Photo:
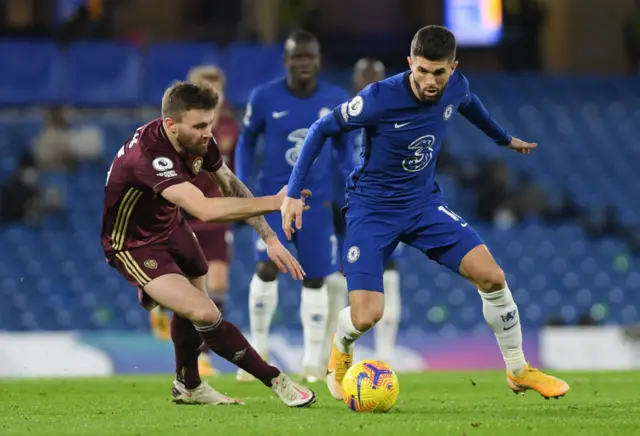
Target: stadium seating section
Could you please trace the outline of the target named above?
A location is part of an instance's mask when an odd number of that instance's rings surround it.
[[[534,154],[526,158],[496,147],[461,118],[450,131],[447,149],[467,167],[473,167],[482,156],[503,159],[514,168],[531,173],[553,201],[564,188],[583,206],[615,205],[624,223],[637,223],[640,203],[637,164],[640,160],[639,79],[514,76],[470,76],[471,84],[493,114],[507,129],[542,145]],[[84,164],[75,173],[43,175],[42,184],[63,189],[67,214],[48,217],[38,230],[22,224],[0,227],[0,330],[147,329],[147,317],[137,304],[136,292],[104,262],[99,239],[103,186],[112,155],[143,121],[129,118],[76,118],[73,123],[97,125],[104,130],[106,161]],[[157,106],[164,87],[172,81],[183,78],[189,66],[203,62],[220,64],[229,73],[229,98],[241,108],[253,86],[282,72],[280,49],[237,44],[221,50],[212,46],[161,45],[141,51],[125,45],[80,43],[61,50],[53,44],[37,42],[0,42],[3,66],[0,70],[0,107],[58,103],[89,107]],[[507,230],[493,228],[473,218],[473,194],[446,177],[439,178],[453,209],[468,219],[481,233],[508,274],[509,283],[519,303],[524,324],[535,328],[556,317],[573,324],[586,312],[607,323],[622,323],[640,320],[640,272],[625,251],[624,241],[606,238],[589,239],[576,224],[566,223],[551,227],[532,221]],[[402,261],[403,328],[451,334],[485,327],[477,294],[465,281],[410,249]],[[0,118],[0,181],[16,167],[22,149],[30,147],[43,122],[39,115]],[[253,263],[250,229],[237,229],[235,257],[232,267],[230,319],[245,327],[248,323],[246,304]],[[281,283],[280,313],[297,308],[299,300],[298,286],[287,278]],[[276,322],[276,328],[298,328],[297,317],[283,317]],[[345,85],[348,74],[337,72],[327,78]]]

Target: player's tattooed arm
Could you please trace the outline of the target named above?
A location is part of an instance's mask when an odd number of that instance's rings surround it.
[[[220,169],[211,175],[217,183],[225,197],[251,198],[253,195],[249,189],[244,184],[224,163]],[[268,224],[263,216],[259,216],[245,220],[258,234],[263,240],[277,235]]]

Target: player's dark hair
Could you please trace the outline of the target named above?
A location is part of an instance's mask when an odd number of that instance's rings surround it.
[[[454,60],[456,55],[456,40],[454,34],[445,27],[436,25],[429,25],[418,30],[413,39],[411,45],[411,57],[422,57],[431,61]]]
[[[318,39],[310,32],[302,29],[293,32],[287,37],[286,41],[293,40],[296,44],[305,43],[319,43]]]
[[[191,110],[212,110],[216,108],[219,100],[219,96],[211,87],[185,82],[174,82],[165,92],[163,96],[161,109],[163,118],[171,118],[177,121],[180,121],[184,112]]]

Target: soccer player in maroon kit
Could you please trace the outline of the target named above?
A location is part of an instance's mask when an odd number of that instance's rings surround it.
[[[176,379],[171,393],[176,403],[237,404],[242,402],[220,394],[200,379],[198,368],[199,349],[202,343],[217,354],[252,374],[275,393],[286,406],[303,407],[315,402],[315,394],[308,388],[295,382],[263,360],[234,325],[223,319],[215,303],[206,295],[205,278],[208,266],[200,244],[182,214],[180,208],[203,222],[245,220],[254,228],[265,242],[270,257],[282,272],[290,272],[295,279],[303,279],[304,272],[297,261],[282,245],[261,215],[279,210],[286,189],[273,196],[253,198],[250,192],[225,165],[212,133],[218,96],[212,88],[189,83],[179,82],[167,89],[162,100],[162,117],[139,128],[134,135],[118,152],[107,175],[101,239],[108,263],[139,289],[140,303],[149,310],[159,305],[172,311],[171,332],[176,358]],[[193,183],[201,171],[206,171],[219,185],[225,197],[207,198]]]
[[[183,211],[184,215],[199,241],[208,264],[208,270],[205,281],[207,292],[223,315],[229,282],[229,267],[233,238],[229,223],[209,222],[203,222]],[[214,66],[205,65],[192,68],[187,75],[188,82],[211,87],[217,92],[219,98],[212,132],[216,140],[224,162],[230,170],[234,172],[234,151],[239,135],[239,125],[225,99],[226,76],[220,68]],[[151,326],[156,336],[163,340],[170,340],[170,313],[165,309],[158,306],[150,314]],[[200,172],[193,183],[209,198],[224,196],[218,186],[206,172]],[[207,351],[203,351],[199,357],[199,371],[201,375],[206,376],[216,375],[218,371],[213,367]]]

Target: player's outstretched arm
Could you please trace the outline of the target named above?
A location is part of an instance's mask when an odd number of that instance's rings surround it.
[[[537,147],[537,144],[523,141],[508,134],[503,127],[498,124],[492,117],[480,100],[473,92],[469,92],[469,100],[464,104],[460,105],[458,110],[460,113],[499,145],[507,147],[521,154],[529,154],[532,149]]]
[[[228,198],[254,198],[251,192],[246,186],[224,163],[219,170],[211,174],[214,179],[219,186],[224,196]],[[265,240],[269,237],[275,236],[275,232],[270,227],[263,216],[258,216],[254,217],[251,217],[246,220],[249,225],[251,225],[261,238]],[[279,199],[275,201],[282,201]]]
[[[491,115],[484,106],[478,97],[473,92],[469,91],[467,101],[459,106],[458,111],[461,114],[469,121],[482,131],[497,144],[503,146],[508,146],[511,142],[512,137],[506,131]]]
[[[184,209],[190,214],[202,221],[209,222],[227,222],[238,221],[260,216],[278,210],[283,199],[275,195],[256,198],[207,198],[196,186],[189,182],[183,182],[166,188],[161,193],[162,197],[174,204]]]
[[[267,252],[271,260],[277,265],[281,272],[290,272],[294,279],[303,279],[304,271],[298,262],[280,242],[273,230],[262,216],[258,216],[247,219],[247,223],[252,226],[255,230],[265,242],[267,247]],[[249,189],[245,186],[227,166],[223,164],[221,168],[214,173],[211,174],[220,187],[225,197],[239,197],[245,201],[252,200],[256,200]],[[278,205],[282,204],[286,190],[286,185],[275,197]],[[312,193],[308,190],[302,190],[301,194],[304,199]]]

